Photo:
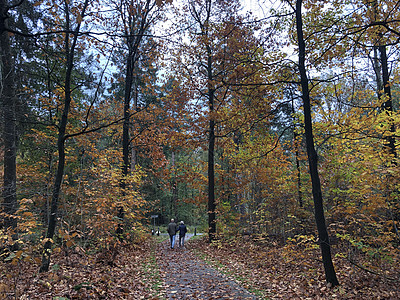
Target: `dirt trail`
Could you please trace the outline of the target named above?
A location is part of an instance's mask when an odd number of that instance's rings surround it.
[[[247,291],[234,281],[225,276],[209,266],[190,251],[190,244],[186,244],[187,248],[180,248],[170,249],[169,240],[160,244],[158,251],[159,260],[158,262],[164,275],[166,294],[166,299],[233,299],[237,300],[244,299],[256,299],[258,298]]]

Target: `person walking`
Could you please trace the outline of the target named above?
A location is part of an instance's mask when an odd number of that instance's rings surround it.
[[[184,247],[185,233],[186,235],[187,229],[187,228],[185,224],[184,225],[184,221],[181,221],[179,227],[178,226],[179,236],[179,247]]]
[[[174,220],[175,219],[171,219],[171,222],[169,223],[167,231],[168,231],[170,237],[171,249],[174,249],[175,241],[177,230],[177,225]]]

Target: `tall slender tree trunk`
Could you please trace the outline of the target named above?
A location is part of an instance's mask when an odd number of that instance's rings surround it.
[[[296,0],[296,26],[299,50],[299,68],[301,79],[302,95],[304,110],[305,133],[306,139],[306,145],[309,164],[309,169],[312,182],[312,192],[314,201],[315,217],[319,238],[320,245],[327,283],[334,287],[339,284],[335,271],[331,256],[331,249],[324,214],[322,194],[320,180],[318,170],[317,154],[314,145],[310,98],[308,85],[309,83],[306,71],[305,62],[305,58],[306,48],[303,33],[303,27],[301,7],[302,7],[302,0]]]
[[[0,74],[0,97],[2,98],[3,124],[4,158],[3,196],[2,210],[6,215],[3,225],[5,229],[15,229],[17,224],[17,219],[13,216],[17,209],[16,182],[16,117],[15,108],[16,98],[15,71],[9,36],[6,30],[7,22],[7,4],[5,0],[0,0],[0,53],[1,57]]]
[[[216,233],[216,206],[217,208],[215,197],[215,132],[215,122],[213,114],[214,112],[215,90],[212,84],[213,76],[212,63],[213,63],[211,47],[207,44],[207,74],[209,83],[208,86],[208,94],[209,116],[210,114],[208,133],[209,133],[208,138],[208,214],[209,236],[209,240],[210,244],[215,239]],[[207,20],[208,23],[209,16]]]
[[[58,139],[57,143],[58,151],[58,163],[52,195],[51,204],[51,209],[48,227],[42,257],[42,261],[40,269],[40,272],[47,272],[49,269],[53,236],[55,232],[57,220],[58,203],[60,195],[61,187],[64,173],[65,161],[65,151],[66,131],[68,120],[68,116],[72,99],[71,96],[72,92],[71,87],[71,77],[74,64],[74,58],[75,50],[81,23],[79,23],[74,31],[72,43],[70,44],[69,34],[66,33],[65,41],[65,49],[67,61],[67,67],[65,77],[65,95],[63,112],[59,124]],[[70,30],[70,26],[69,5],[67,1],[65,3],[66,27],[66,32]],[[83,20],[86,10],[89,0],[85,0],[81,14]]]
[[[215,198],[215,142],[216,138],[215,133],[214,105],[215,97],[215,89],[212,83],[214,79],[213,70],[213,54],[210,45],[206,42],[205,46],[207,57],[207,62],[206,67],[208,84],[207,87],[207,98],[209,111],[208,134],[208,225],[209,227],[208,232],[210,244],[216,237],[216,208],[217,206]],[[203,23],[201,20],[197,12],[195,14],[200,26],[202,35],[207,38],[209,33],[209,24],[211,13],[212,0],[206,0],[205,3],[206,17]]]
[[[121,10],[121,16],[127,18],[126,23],[125,34],[127,39],[126,41],[128,49],[127,65],[125,81],[124,102],[124,109],[123,113],[124,119],[123,126],[122,149],[123,155],[122,176],[120,184],[122,199],[124,199],[126,195],[127,181],[126,182],[130,169],[130,153],[129,149],[130,145],[129,131],[132,113],[131,108],[132,87],[134,78],[134,71],[136,62],[138,58],[138,51],[142,41],[145,31],[149,25],[147,18],[149,13],[156,6],[154,5],[150,6],[152,0],[146,0],[143,7],[137,7],[137,11],[132,9],[132,4],[128,3],[128,10],[127,17]],[[117,233],[120,237],[123,232],[122,222],[125,213],[123,206],[118,207],[117,217],[119,218],[120,222],[117,229]],[[135,16],[134,10],[137,13]],[[139,20],[138,24],[135,22]]]
[[[393,106],[390,82],[389,81],[389,73],[387,51],[387,47],[384,38],[383,34],[379,34],[374,46],[373,47],[374,54],[373,61],[374,73],[375,71],[377,86],[377,94],[379,99],[385,96],[385,101],[382,105],[382,111],[387,114],[391,115],[393,111]],[[395,158],[397,157],[395,142],[395,126],[394,121],[390,115],[390,133],[392,134],[386,137],[386,148],[391,155]],[[371,5],[374,13],[374,21],[378,21],[379,16],[378,11],[378,1],[373,1],[366,5]],[[392,159],[393,163],[396,164],[396,160]],[[379,51],[379,57],[377,56]]]
[[[385,45],[380,45],[379,48],[380,58],[382,73],[382,78],[383,92],[382,96],[386,97],[386,101],[382,105],[384,112],[391,114],[393,111],[393,106],[392,99],[391,88],[389,80],[389,76],[388,61],[386,47]],[[390,129],[391,135],[387,137],[387,147],[391,155],[396,159],[397,155],[395,144],[395,127],[394,122],[395,121],[391,120]],[[380,93],[382,92],[377,92]]]
[[[389,114],[390,122],[390,135],[386,137],[385,150],[392,156],[390,160],[392,168],[397,166],[397,152],[395,143],[396,129],[394,121],[392,116],[393,110],[393,106],[391,88],[389,80],[389,73],[387,53],[385,45],[381,45],[377,48],[379,49],[380,59],[382,74],[382,88],[378,92],[379,97],[386,97],[386,101],[383,103],[382,107],[383,113]],[[392,211],[391,214],[393,220],[393,224],[397,231],[396,222],[400,220],[400,201],[396,200],[393,201],[390,196],[388,196],[389,204],[391,201],[395,202],[389,206]],[[388,195],[395,193],[395,194],[399,195],[399,190],[394,187],[390,182],[393,182],[392,174],[389,172],[387,179],[389,183],[387,187]]]
[[[123,126],[123,135],[122,139],[123,153],[123,157],[122,176],[124,177],[128,176],[130,163],[129,156],[129,143],[130,145],[129,136],[130,118],[131,114],[130,107],[131,101],[132,87],[133,81],[134,59],[134,53],[132,47],[132,37],[128,37],[128,44],[129,50],[126,67],[127,65],[125,80],[124,103],[124,108],[123,115],[124,119]],[[123,194],[126,187],[125,180],[123,179],[120,184]]]
[[[131,115],[131,110],[130,106],[131,104],[132,86],[134,77],[133,74],[135,62],[135,51],[138,50],[133,48],[134,42],[134,36],[128,36],[127,38],[128,52],[129,50],[126,65],[125,85],[124,98],[124,109],[123,114],[124,120],[123,124],[122,147],[123,156],[122,173],[122,177],[120,181],[121,196],[124,201],[126,195],[127,181],[126,181],[130,171],[130,159],[129,155],[130,153],[129,149],[130,145],[130,134],[129,134]],[[122,235],[124,231],[123,226],[123,221],[125,213],[123,205],[118,207],[117,216],[119,220],[118,226],[116,230],[119,239],[122,239]]]
[[[378,38],[373,47],[374,54],[373,61],[373,65],[376,78],[378,99],[385,99],[385,102],[381,106],[382,113],[387,114],[390,121],[390,134],[385,139],[384,151],[393,157],[388,159],[390,160],[391,167],[397,167],[397,153],[395,141],[396,131],[395,123],[392,116],[393,106],[390,82],[389,81],[389,73],[387,51],[387,47],[382,34],[378,34]],[[390,195],[395,194],[399,195],[399,190],[394,186],[396,186],[393,182],[392,174],[389,172],[386,177],[387,202],[389,205],[390,214],[393,221],[393,225],[397,233],[396,221],[399,221],[400,217],[400,201],[393,200],[399,197],[391,197]],[[371,3],[374,14],[374,21],[378,21],[379,16],[378,11],[378,1],[374,1]],[[393,207],[391,202],[393,202]]]
[[[138,87],[139,76],[140,75],[136,74],[133,81],[134,83],[134,87],[133,92],[134,90],[134,96],[133,94],[134,99],[133,108],[135,112],[138,112],[139,108],[138,105],[138,98],[139,94]],[[133,172],[135,169],[138,162],[137,163],[138,150],[133,147],[132,146],[131,153],[131,171]]]
[[[216,212],[215,189],[215,164],[214,160],[215,154],[215,121],[211,115],[209,122],[208,152],[208,214],[209,236],[209,240],[210,244],[215,239],[216,233]],[[209,93],[209,101],[210,113],[214,112],[214,90],[210,88]]]
[[[190,3],[192,15],[198,24],[201,31],[201,36],[205,39],[203,39],[206,55],[207,62],[204,63],[206,72],[205,76],[208,81],[207,86],[207,93],[206,98],[209,110],[208,129],[207,127],[208,135],[208,172],[207,176],[208,182],[208,188],[207,192],[208,196],[208,236],[210,244],[216,238],[216,208],[217,206],[215,198],[215,142],[216,138],[215,133],[215,129],[216,125],[214,113],[215,89],[213,81],[214,80],[213,67],[213,53],[209,39],[209,31],[212,2],[212,0],[205,0],[202,4],[202,9],[197,10],[194,5],[194,1]],[[201,16],[203,12],[206,14],[204,20],[202,20]]]
[[[172,151],[171,156],[171,164],[173,172],[171,186],[172,191],[170,207],[171,216],[172,218],[176,218],[177,214],[177,209],[176,211],[178,196],[178,192],[176,178],[176,170],[175,157],[175,153],[176,152]]]

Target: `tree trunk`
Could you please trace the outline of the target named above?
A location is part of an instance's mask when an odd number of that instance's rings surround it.
[[[379,33],[378,38],[375,42],[376,43],[373,47],[374,53],[373,62],[373,66],[376,77],[378,98],[380,99],[386,97],[384,102],[381,107],[384,113],[391,114],[393,111],[393,107],[391,89],[389,80],[389,76],[388,61],[386,47],[383,35]],[[386,148],[393,158],[397,157],[395,142],[395,128],[394,121],[390,115],[390,128],[391,135],[386,138]],[[371,2],[375,21],[377,21],[378,15],[378,1]],[[393,163],[396,164],[395,158],[393,159]],[[379,51],[379,59],[378,57],[378,53]]]
[[[335,271],[331,256],[331,249],[324,215],[322,194],[320,180],[318,170],[317,154],[314,145],[310,97],[309,93],[308,80],[305,65],[305,53],[306,49],[303,34],[303,28],[301,8],[302,4],[302,0],[296,0],[296,24],[299,52],[299,68],[301,79],[302,95],[304,110],[305,133],[306,139],[306,145],[309,164],[309,169],[312,182],[312,190],[314,202],[315,216],[319,236],[319,240],[327,283],[334,287],[339,284]]]
[[[130,114],[131,116],[130,108],[132,85],[133,81],[134,55],[130,48],[127,60],[127,67],[125,81],[124,104],[124,110],[123,115],[124,119],[123,126],[123,136],[122,138],[123,154],[122,179],[120,185],[122,192],[123,196],[125,196],[125,192],[126,184],[125,179],[129,172],[130,163],[129,154],[129,136]],[[128,40],[129,44],[133,42]]]
[[[1,57],[0,74],[1,85],[0,94],[3,104],[3,123],[4,159],[3,197],[3,211],[6,215],[3,225],[5,229],[15,229],[17,224],[17,219],[13,216],[17,209],[16,184],[16,121],[15,106],[16,98],[15,71],[8,32],[6,31],[7,19],[7,4],[5,0],[0,0],[0,53]]]
[[[213,63],[212,57],[212,53],[211,49],[209,45],[207,45],[207,74],[209,83],[208,86],[208,97],[209,113],[210,117],[209,122],[208,150],[208,216],[209,236],[209,240],[210,244],[215,239],[216,233],[216,212],[215,189],[215,164],[214,160],[215,156],[215,122],[213,114],[214,112],[214,104],[215,90],[212,85],[213,77],[212,63]],[[208,14],[207,23],[208,23],[209,16]],[[207,13],[210,14],[210,11]],[[211,6],[211,2],[209,5]]]
[[[67,62],[67,68],[65,78],[65,96],[63,112],[59,124],[58,139],[57,143],[58,151],[58,165],[52,195],[51,210],[45,243],[42,255],[42,263],[40,268],[40,272],[47,272],[49,269],[52,244],[53,244],[53,239],[56,227],[58,204],[61,188],[64,173],[65,161],[65,150],[66,130],[71,101],[71,76],[73,68],[74,54],[81,22],[79,23],[73,34],[75,34],[71,45],[70,47],[69,34],[66,34],[65,41],[65,47]],[[70,31],[69,16],[69,9],[68,2],[65,2],[66,26],[66,31]],[[83,20],[89,0],[85,0],[81,15]]]
[[[171,164],[173,172],[172,176],[172,180],[171,185],[172,189],[171,204],[170,206],[171,216],[175,218],[177,215],[177,210],[178,192],[176,176],[176,168],[175,157],[175,153],[176,152],[172,151],[171,156]]]
[[[215,239],[216,231],[216,212],[215,189],[215,174],[214,170],[215,162],[214,164],[215,148],[215,121],[211,118],[209,124],[209,129],[208,152],[208,216],[209,236],[209,240],[210,244]],[[214,98],[214,90],[209,90],[210,112],[214,111],[213,110]]]
[[[380,57],[382,72],[383,96],[386,97],[386,101],[383,103],[382,107],[384,111],[390,114],[393,112],[393,108],[391,90],[389,79],[388,60],[387,58],[386,47],[385,45],[380,45],[379,48]],[[393,120],[391,120],[390,128],[391,136],[387,137],[387,141],[386,145],[388,149],[390,154],[396,159],[397,155],[395,144],[395,126]],[[381,94],[381,91],[377,92]]]
[[[122,198],[123,200],[125,198],[127,185],[126,179],[129,174],[130,166],[129,148],[130,144],[129,131],[131,115],[131,111],[130,107],[131,103],[132,87],[134,75],[135,64],[138,58],[138,51],[142,41],[144,33],[149,24],[147,18],[150,11],[154,6],[150,7],[151,0],[146,0],[143,7],[138,7],[137,12],[142,15],[132,15],[133,11],[130,3],[128,6],[130,7],[127,18],[128,26],[125,33],[127,38],[126,42],[128,49],[127,66],[125,82],[124,101],[124,110],[123,114],[124,118],[123,127],[123,135],[122,140],[123,154],[122,177],[120,183]],[[117,217],[119,218],[120,222],[117,229],[117,233],[120,239],[123,232],[122,221],[124,218],[124,210],[123,206],[118,207]],[[133,20],[140,19],[140,23],[136,24]],[[120,14],[124,17],[124,12]],[[139,28],[135,27],[139,24]]]
[[[133,108],[135,112],[138,112],[139,109],[138,104],[138,93],[139,95],[138,86],[138,77],[137,73],[134,77],[134,106]],[[131,165],[130,165],[132,173],[134,171],[138,162],[137,160],[138,156],[138,150],[133,147],[132,146],[131,153]]]
[[[395,167],[397,166],[397,152],[395,142],[396,129],[392,115],[393,109],[393,104],[392,99],[391,88],[389,80],[389,74],[387,54],[385,45],[380,45],[379,47],[380,59],[382,72],[382,76],[383,94],[382,89],[377,92],[382,97],[386,97],[386,101],[382,104],[383,113],[389,114],[390,122],[390,129],[391,135],[386,137],[385,150],[392,156],[391,161],[391,165]],[[400,205],[399,199],[393,203],[395,208],[392,214],[392,218],[396,221],[399,221],[400,217],[400,213],[398,209]],[[389,184],[387,188],[389,195],[393,193],[399,195],[399,190],[395,188],[393,190],[393,185]],[[392,176],[389,172],[388,177],[388,182],[393,182]]]
[[[120,182],[121,195],[122,201],[126,196],[126,191],[127,185],[126,180],[129,173],[130,167],[129,147],[130,143],[129,136],[130,118],[131,114],[130,109],[131,95],[133,79],[134,59],[134,55],[133,51],[131,47],[132,41],[132,37],[128,37],[128,45],[129,51],[127,59],[127,65],[125,81],[124,102],[124,109],[123,114],[124,120],[123,124],[122,149],[123,154],[122,175]],[[117,216],[119,223],[116,229],[116,233],[119,239],[122,240],[122,235],[124,231],[123,226],[124,213],[124,209],[122,205],[118,207]]]

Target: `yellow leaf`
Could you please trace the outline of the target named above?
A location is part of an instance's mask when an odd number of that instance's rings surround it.
[[[23,253],[23,252],[24,251],[20,250],[16,253],[15,258],[19,259]]]

